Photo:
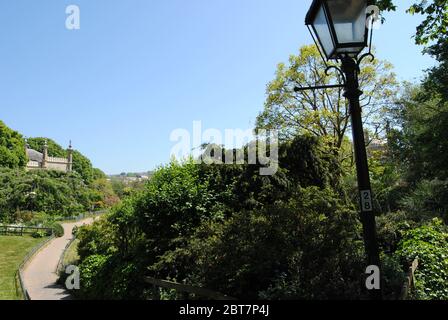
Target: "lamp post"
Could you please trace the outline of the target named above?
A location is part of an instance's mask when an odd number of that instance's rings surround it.
[[[323,86],[303,88],[296,88],[296,91],[339,87],[343,87],[345,91],[345,96],[348,100],[351,119],[360,203],[360,217],[363,227],[363,233],[368,265],[380,267],[380,261],[376,230],[375,216],[373,210],[373,204],[362,118],[362,111],[359,99],[363,92],[359,88],[358,75],[360,70],[359,65],[363,58],[369,56],[373,59],[373,55],[369,52],[358,58],[360,54],[368,45],[369,32],[367,21],[367,9],[369,4],[367,0],[314,0],[306,17],[306,23],[322,55],[324,59],[339,61],[342,67],[330,66],[341,72],[345,83],[340,85]],[[369,290],[371,298],[377,300],[382,298],[381,288]],[[372,34],[370,34],[370,48]]]

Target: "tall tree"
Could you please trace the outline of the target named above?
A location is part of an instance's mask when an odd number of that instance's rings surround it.
[[[282,62],[278,66],[275,79],[267,85],[267,98],[263,112],[257,117],[257,129],[278,129],[281,138],[288,139],[296,135],[305,133],[326,138],[329,146],[338,153],[342,147],[347,134],[351,127],[348,103],[344,96],[343,88],[295,92],[293,87],[303,87],[327,84],[342,83],[342,77],[338,72],[325,73],[326,67],[316,47],[313,45],[301,47],[299,55],[290,55],[288,66]],[[383,110],[394,98],[397,86],[397,82],[390,63],[386,61],[368,61],[362,66],[359,81],[364,94],[361,99],[366,127],[379,134],[385,129]]]

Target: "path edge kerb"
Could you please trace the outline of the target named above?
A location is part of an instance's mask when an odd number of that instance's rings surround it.
[[[24,298],[24,300],[31,300],[23,278],[23,271],[26,267],[36,255],[49,245],[52,241],[56,239],[55,235],[53,234],[45,241],[41,243],[32,249],[23,260],[18,269],[16,272],[16,279],[18,278],[20,286],[20,288],[16,288],[21,290]],[[16,282],[16,287],[17,285],[17,280]]]

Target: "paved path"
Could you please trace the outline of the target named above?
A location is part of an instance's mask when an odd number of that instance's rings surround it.
[[[80,226],[93,223],[94,219],[90,218],[74,223],[67,223],[62,225],[64,229],[64,236],[53,240],[31,260],[23,272],[23,280],[29,294],[31,300],[70,300],[71,296],[67,290],[62,286],[56,284],[58,277],[56,270],[60,259],[69,241],[73,238],[72,229],[76,226]]]

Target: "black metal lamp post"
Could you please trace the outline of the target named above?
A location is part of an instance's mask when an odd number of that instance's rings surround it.
[[[364,242],[369,266],[376,266],[380,269],[380,260],[376,232],[376,227],[368,165],[362,119],[362,112],[359,99],[362,93],[359,88],[358,76],[360,63],[363,58],[369,56],[373,59],[373,55],[369,52],[358,58],[360,54],[368,45],[369,32],[367,20],[367,9],[369,4],[367,0],[314,0],[306,17],[306,23],[316,44],[328,60],[341,61],[341,68],[333,66],[328,68],[335,68],[343,74],[345,84],[337,85],[302,88],[296,88],[296,91],[340,87],[345,88],[345,96],[349,102],[352,126],[354,150],[356,163],[361,212],[360,216],[363,227]],[[381,289],[374,289],[369,291],[372,299],[381,299],[382,295]],[[370,34],[370,48],[372,34]]]

